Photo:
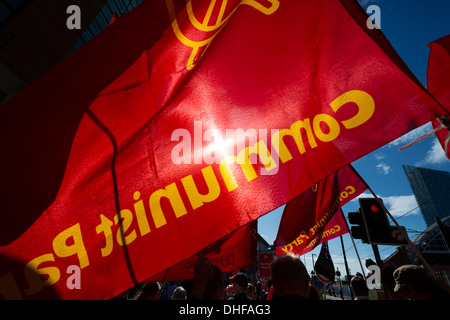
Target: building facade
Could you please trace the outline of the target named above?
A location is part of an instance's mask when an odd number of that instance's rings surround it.
[[[438,217],[442,219],[450,215],[450,173],[445,171],[435,170],[404,165],[403,168],[410,184],[423,217],[427,226],[430,226],[435,223],[435,217]]]
[[[4,103],[40,77],[110,25],[113,15],[119,18],[140,4],[143,0],[0,0],[0,105]],[[80,9],[81,24],[79,29],[69,29],[66,24],[67,20],[70,16],[67,10],[70,5],[77,5]]]
[[[430,266],[437,276],[450,286],[450,251],[441,230],[435,222],[415,238],[412,241],[417,249]],[[414,250],[409,245],[404,247],[398,247],[394,253],[384,260],[385,264],[393,265],[397,267],[406,264],[422,265],[421,259],[417,256]],[[442,220],[443,227],[450,231],[450,215]]]

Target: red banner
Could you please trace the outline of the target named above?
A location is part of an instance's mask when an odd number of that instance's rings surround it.
[[[287,203],[284,209],[277,236],[274,242],[275,252],[278,257],[290,253],[301,255],[306,253],[315,248],[318,244],[333,238],[341,234],[349,232],[345,222],[341,216],[339,208],[366,190],[367,188],[365,184],[355,172],[351,166],[346,166]]]
[[[257,242],[256,238],[257,226],[257,221],[255,220],[233,232],[204,249],[201,253],[193,256],[149,278],[145,281],[172,281],[189,279],[193,278],[194,267],[199,258],[200,254],[208,257],[212,265],[218,266],[224,273],[236,271],[252,265],[256,259],[256,252]]]
[[[135,284],[178,264],[229,233],[285,203],[349,163],[436,117],[445,113],[413,77],[379,30],[366,29],[367,15],[356,1],[319,0],[299,1],[200,1],[157,0],[143,2],[0,108],[0,169],[2,173],[0,188],[0,295],[9,299],[109,299]],[[69,284],[81,278],[79,288]]]
[[[273,261],[273,254],[271,253],[265,252],[267,253],[258,253],[258,276],[260,281],[264,283],[268,283],[267,282],[272,276],[272,272],[271,265]]]
[[[427,72],[427,85],[428,89],[433,95],[444,107],[449,108],[450,106],[450,34],[429,44],[430,50]],[[449,144],[450,138],[450,134],[448,129],[450,126],[450,121],[447,119],[443,121],[447,128],[443,128],[436,132],[436,135],[448,159],[450,159],[450,148]],[[434,129],[438,127],[442,124],[437,118],[431,121]]]
[[[348,227],[344,217],[341,210],[337,211],[324,228],[322,232],[315,237],[312,241],[310,241],[306,248],[299,252],[296,252],[296,247],[294,247],[292,253],[296,254],[300,256],[309,252],[315,248],[320,244],[326,242],[344,234],[349,233]]]

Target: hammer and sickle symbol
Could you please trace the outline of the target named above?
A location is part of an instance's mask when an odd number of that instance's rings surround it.
[[[206,33],[212,33],[206,39],[199,41],[195,41],[190,39],[182,32],[178,23],[174,6],[173,0],[165,0],[169,13],[169,17],[172,22],[171,26],[178,40],[187,46],[193,48],[186,66],[188,70],[194,69],[195,65],[201,58],[211,43],[214,38],[226,24],[240,5],[248,5],[267,15],[274,13],[279,7],[279,0],[241,0],[227,16],[224,16],[228,4],[228,0],[216,1],[218,0],[210,0],[210,2],[205,15],[202,21],[199,21],[195,15],[192,4],[192,0],[187,0],[186,9],[190,24],[199,31]],[[211,16],[216,5],[220,6],[216,21],[212,25]],[[195,60],[200,50],[201,52],[196,62]]]

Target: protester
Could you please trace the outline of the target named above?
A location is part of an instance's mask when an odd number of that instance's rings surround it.
[[[272,279],[269,279],[266,285],[266,287],[264,291],[264,292],[261,293],[261,299],[264,300],[271,300],[269,299],[268,298],[269,292],[272,287]]]
[[[253,285],[253,284],[249,283],[251,284],[248,284],[246,291],[247,296],[252,300],[257,300],[256,289]]]
[[[246,293],[248,285],[248,279],[246,275],[242,273],[238,273],[230,280],[233,282],[233,286],[234,296],[229,300],[243,301],[247,301],[252,299]]]
[[[233,290],[233,286],[230,284],[226,287],[225,292],[225,300],[228,300],[233,297],[234,293]]]
[[[159,295],[161,288],[161,286],[159,282],[148,282],[142,287],[141,291],[142,291],[138,299],[141,300],[158,300]]]
[[[197,262],[194,267],[194,279],[191,293],[189,297],[190,300],[225,300],[225,290],[223,278],[223,272],[217,266],[211,265],[210,261],[208,257],[200,256]]]
[[[309,292],[307,298],[309,300],[320,300],[320,298],[318,290],[310,283],[309,288]]]
[[[165,282],[162,286],[159,300],[171,300],[171,297],[175,289],[178,287],[175,281],[171,281],[169,282]]]
[[[255,300],[259,300],[262,299],[263,290],[262,289],[262,283],[259,281],[257,281],[255,288]]]
[[[328,291],[329,296],[330,295],[334,295],[332,296],[336,297],[334,284],[331,283],[326,286],[326,287]]]
[[[383,289],[387,296],[387,299],[392,300],[403,300],[405,299],[403,295],[399,292],[394,292],[394,288],[396,284],[393,274],[396,269],[398,269],[394,266],[390,265],[385,265],[381,270],[381,282]]]
[[[442,288],[442,284],[440,285],[432,278],[422,266],[410,265],[403,265],[395,270],[393,274],[396,284],[394,288],[394,292],[402,294],[406,298],[413,300],[450,300],[450,293]]]
[[[287,255],[276,259],[272,263],[272,279],[274,294],[271,300],[306,300],[309,294],[310,286],[310,277],[304,265],[301,261],[299,257],[291,255]]]
[[[213,273],[212,271],[212,276],[208,282],[207,283],[205,290],[204,296],[204,300],[225,300],[226,295],[225,294],[224,274],[218,266],[213,265],[211,266]]]
[[[129,300],[138,300],[142,292],[143,287],[148,283],[144,281],[145,282],[141,282],[131,288],[125,292],[126,294],[124,297],[124,299]]]
[[[183,287],[179,286],[180,287],[176,287],[171,296],[171,300],[186,300],[187,298],[186,291]]]
[[[350,286],[353,293],[355,297],[355,300],[369,300],[368,294],[369,292],[366,282],[361,276],[355,276],[351,279],[350,284]]]

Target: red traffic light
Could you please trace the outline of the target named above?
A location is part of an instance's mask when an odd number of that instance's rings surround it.
[[[377,213],[379,210],[378,206],[376,204],[372,204],[370,207],[370,208],[373,213]]]

